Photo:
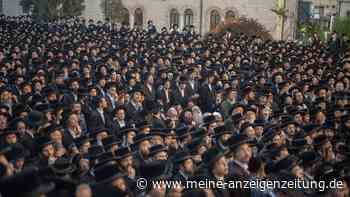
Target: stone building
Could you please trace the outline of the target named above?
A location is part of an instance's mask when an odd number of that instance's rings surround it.
[[[279,34],[276,27],[278,20],[276,14],[271,11],[277,4],[277,0],[122,0],[125,7],[126,16],[128,14],[128,20],[131,25],[140,25],[144,26],[148,20],[154,21],[158,28],[165,27],[170,27],[171,24],[178,24],[180,28],[189,25],[194,25],[196,30],[204,34],[208,32],[212,29],[219,23],[230,17],[235,17],[244,16],[257,19],[261,23],[270,31],[274,38],[279,39]],[[284,28],[285,33],[283,35],[284,39],[292,38],[294,37],[297,15],[297,0],[285,0],[288,12]],[[85,17],[99,20],[103,20],[104,15],[102,13],[100,1],[92,0],[86,0],[86,12],[83,13]]]
[[[346,17],[350,17],[350,0],[338,0],[338,2],[337,7],[339,16]]]
[[[291,39],[295,37],[297,17],[297,10],[298,0],[123,0],[127,19],[131,25],[145,26],[148,20],[152,20],[157,26],[157,28],[168,27],[172,24],[178,24],[180,28],[190,25],[194,25],[197,31],[203,34],[207,33],[219,23],[230,17],[235,17],[244,16],[257,19],[262,24],[270,31],[274,38],[279,39],[283,35],[283,39]],[[96,20],[104,20],[104,16],[101,4],[106,3],[105,0],[85,0],[85,9],[83,13],[83,17]],[[281,35],[280,28],[277,27],[279,22],[278,16],[270,10],[277,7],[277,1],[284,1],[285,6],[288,11],[287,16],[284,21],[284,33]],[[2,3],[3,13],[10,15],[16,15],[23,14],[19,5],[19,0],[0,0]]]

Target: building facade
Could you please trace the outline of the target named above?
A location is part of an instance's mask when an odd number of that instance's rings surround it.
[[[271,9],[276,8],[278,0],[123,0],[125,14],[130,25],[146,26],[148,20],[152,20],[156,24],[158,29],[162,27],[169,27],[173,24],[178,24],[180,28],[190,25],[194,26],[198,32],[204,34],[216,27],[216,25],[228,18],[243,16],[256,19],[268,29],[274,38],[279,39],[283,36],[283,39],[290,39],[294,38],[296,29],[298,0],[284,0],[287,13],[284,22],[283,34],[277,31],[282,31],[278,27],[279,22],[278,17]],[[82,16],[88,19],[103,20],[106,18],[101,6],[106,0],[85,0],[85,9]],[[3,0],[3,13],[7,15],[18,15],[22,14],[22,9],[18,2],[21,0]]]
[[[16,16],[21,15],[23,14],[23,10],[19,3],[20,3],[20,0],[0,0],[0,13],[3,14],[11,16]]]
[[[350,0],[338,0],[338,4],[337,7],[339,16],[344,17],[350,17]]]
[[[266,27],[270,31],[274,38],[278,39],[280,33],[276,32],[278,20],[276,14],[271,11],[271,9],[275,8],[278,0],[123,0],[123,2],[128,20],[131,25],[145,26],[148,20],[154,21],[158,28],[165,27],[169,27],[173,24],[178,24],[180,28],[182,28],[188,25],[194,25],[196,30],[204,34],[208,32],[212,29],[219,23],[227,18],[243,16],[256,19]],[[297,0],[284,0],[288,13],[285,21],[283,39],[294,38],[297,16]],[[84,12],[84,17],[103,21],[104,17],[101,7],[101,1],[91,0],[86,0],[86,12]]]

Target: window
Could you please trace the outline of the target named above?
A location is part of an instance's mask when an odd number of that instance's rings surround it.
[[[350,10],[349,10],[347,11],[346,12],[346,17],[350,17]]]
[[[184,16],[184,23],[185,27],[193,25],[193,11],[191,9],[187,9],[186,11],[185,9]]]
[[[3,13],[3,0],[0,0],[0,13]]]
[[[135,17],[135,26],[139,27],[143,27],[143,13],[142,9],[138,8],[135,10],[134,19]]]
[[[177,10],[176,9],[172,9],[170,12],[170,25],[173,26],[174,24],[178,25],[179,23],[179,14]]]
[[[320,17],[323,17],[325,13],[325,7],[324,6],[320,6],[319,9],[319,13]]]
[[[220,14],[217,10],[213,10],[212,12],[211,10],[210,17],[210,28],[213,29],[219,24],[221,19]]]
[[[235,13],[231,10],[229,11],[227,11],[225,17],[226,20],[231,20],[235,18]]]
[[[130,18],[129,12],[128,9],[124,8],[122,11],[122,15],[121,13],[122,19],[122,23],[126,24],[130,24],[129,18]]]

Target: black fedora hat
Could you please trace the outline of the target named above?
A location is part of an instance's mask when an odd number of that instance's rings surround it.
[[[247,144],[251,145],[255,143],[247,136],[242,134],[237,134],[232,136],[225,142],[225,145],[231,149],[232,150],[236,149],[238,147],[243,144]]]
[[[49,112],[53,112],[54,110],[55,109],[51,108],[50,104],[46,103],[41,103],[34,106],[35,111],[36,110],[44,113]]]
[[[103,147],[98,145],[97,146],[93,146],[88,149],[88,154],[87,156],[92,159],[96,159],[97,158],[102,154],[105,152]]]
[[[118,145],[122,143],[120,140],[113,135],[109,136],[108,137],[103,139],[102,142],[103,146],[107,149],[114,145]]]
[[[168,150],[168,148],[163,145],[159,144],[155,145],[153,145],[150,149],[149,156],[151,156],[151,157],[155,155],[160,152],[167,152]]]
[[[175,164],[178,164],[183,162],[184,161],[189,160],[187,159],[192,159],[192,155],[189,152],[185,151],[181,151],[177,152],[174,156],[173,159],[172,159]]]
[[[115,157],[113,152],[109,151],[107,152],[105,152],[99,155],[97,159],[97,163],[94,167],[96,168],[100,166],[105,164],[106,163],[110,161],[116,160],[116,157]]]
[[[182,138],[183,138],[190,135],[191,134],[188,130],[190,129],[187,127],[179,127],[181,128],[177,128],[176,131],[175,129],[177,137]]]
[[[12,134],[17,134],[15,135],[19,134],[17,131],[17,130],[10,128],[9,128],[4,131],[0,132],[0,138],[2,136],[6,136]]]
[[[148,180],[156,180],[167,179],[171,177],[172,171],[171,165],[166,161],[152,161],[141,165],[140,168],[141,177],[145,178]]]
[[[150,124],[145,120],[137,122],[136,123],[135,127],[140,130],[141,129],[147,128],[151,127],[151,124]]]
[[[203,153],[203,157],[202,164],[209,167],[210,166],[216,161],[226,155],[228,152],[218,147],[214,147],[207,150],[207,151]]]
[[[50,168],[54,174],[62,176],[61,175],[71,174],[76,170],[76,166],[72,163],[72,160],[67,158],[61,157],[55,161],[53,165],[50,166]]]
[[[60,125],[53,123],[55,124],[52,124],[49,126],[45,128],[45,129],[47,133],[47,135],[49,135],[54,132],[58,130],[61,131],[63,131],[63,127]]]
[[[26,123],[31,127],[36,127],[44,124],[46,121],[45,117],[43,113],[39,111],[34,110],[32,111],[31,111],[25,119]]]
[[[137,135],[136,135],[133,140],[134,141],[134,145],[137,145],[142,142],[146,140],[150,140],[152,137],[152,136],[148,134],[141,133]]]
[[[27,196],[31,194],[36,194],[40,193],[42,194],[46,194],[50,192],[55,188],[55,184],[51,182],[45,182],[40,179],[40,174],[38,169],[36,168],[28,168],[30,169],[26,169],[20,173],[13,176],[7,177],[0,180],[0,192],[2,197],[22,197]]]
[[[83,135],[83,136],[78,137],[80,138],[75,138],[74,141],[75,144],[78,148],[88,142],[90,142],[91,138],[90,139],[87,135]]]
[[[22,145],[18,144],[16,144],[12,146],[11,147],[9,151],[10,152],[7,152],[6,156],[9,161],[15,161],[19,159],[24,159],[30,155],[29,151],[25,149]]]
[[[203,122],[202,126],[207,126],[211,124],[216,122],[217,121],[215,115],[208,115],[203,118]]]
[[[130,147],[126,147],[128,146],[124,147],[121,147],[118,149],[117,150],[115,153],[116,157],[117,160],[121,160],[129,156],[132,156],[133,154],[132,149],[131,151]]]
[[[125,127],[121,129],[118,136],[123,136],[129,132],[133,132],[137,133],[138,131],[138,129],[133,127],[127,126],[129,127]]]
[[[295,166],[299,165],[300,162],[298,160],[295,156],[289,156],[281,160],[276,163],[274,168],[275,168],[277,172],[284,171],[291,171]]]
[[[316,164],[320,161],[321,161],[322,158],[321,157],[317,152],[313,151],[308,151],[304,152],[299,155],[300,161],[301,166],[305,168],[308,167],[312,166],[312,165]]]
[[[99,127],[101,128],[98,128],[91,133],[92,137],[93,135],[94,137],[103,132],[107,132],[108,135],[110,133],[110,129],[103,127]]]
[[[38,144],[39,149],[41,149],[49,145],[54,143],[50,138],[46,136],[43,136],[36,139],[37,146]]]
[[[95,174],[95,179],[98,185],[99,184],[107,184],[115,180],[115,179],[122,178],[126,175],[120,171],[116,161],[111,161],[109,162],[108,162],[103,165],[99,166],[94,170]]]

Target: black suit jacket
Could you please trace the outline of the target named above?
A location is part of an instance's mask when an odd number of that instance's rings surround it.
[[[201,108],[203,112],[213,112],[215,105],[215,91],[213,85],[210,91],[210,89],[208,84],[204,84],[200,89],[199,94],[200,94],[201,104]]]
[[[104,122],[100,114],[97,110],[93,110],[89,119],[88,126],[90,131],[93,131],[99,128],[105,128],[112,129],[112,122],[110,116],[107,112],[104,112],[104,117],[105,121]]]
[[[137,120],[143,120],[144,118],[144,113],[143,109],[138,111],[136,109],[132,103],[131,102],[127,104],[126,109],[126,119],[127,121],[132,120],[136,121]]]
[[[188,100],[190,96],[190,92],[189,94],[187,87],[185,90],[185,92],[184,96],[182,96],[179,88],[178,87],[171,93],[173,93],[172,95],[174,102],[171,104],[175,104],[175,102],[178,102],[182,107],[186,107],[187,105]]]
[[[146,100],[154,101],[156,98],[156,90],[153,86],[151,91],[147,86],[146,86],[143,87],[144,95]]]
[[[168,100],[170,101],[167,101],[166,94],[164,89],[162,89],[158,91],[157,96],[157,100],[160,100],[163,104],[164,109],[165,111],[169,109],[173,102],[173,95],[172,90],[168,90],[168,98],[169,96]]]

